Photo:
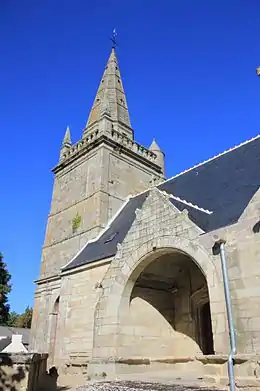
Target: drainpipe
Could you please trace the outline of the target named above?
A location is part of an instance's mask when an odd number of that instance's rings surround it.
[[[229,377],[230,391],[235,391],[236,389],[235,385],[234,368],[234,357],[236,354],[236,345],[235,332],[233,320],[230,291],[228,275],[226,262],[225,251],[225,241],[222,239],[215,243],[219,246],[219,249],[221,261],[224,289],[227,315],[229,331],[230,343],[230,348],[231,346],[230,352],[228,356],[228,373]]]

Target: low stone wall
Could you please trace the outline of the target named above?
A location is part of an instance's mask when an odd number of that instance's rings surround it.
[[[73,388],[84,385],[89,379],[88,372],[89,356],[87,353],[79,352],[77,353],[70,354],[69,360],[65,363],[57,363],[59,375],[58,380],[58,385],[63,386],[65,385],[69,388]]]
[[[107,361],[92,361],[89,365],[88,371],[90,378],[116,378],[120,379],[120,375],[131,377],[131,375],[144,373],[146,376],[150,373],[152,374],[163,372],[168,377],[174,379],[186,379],[188,377],[204,381],[207,384],[211,384],[220,389],[228,389],[228,378],[227,365],[228,355],[218,355],[202,356],[188,357],[139,358],[136,357],[111,359]],[[235,379],[237,389],[243,391],[260,391],[260,355],[237,355],[235,358]]]
[[[45,377],[47,366],[47,362],[48,354],[36,354],[24,353],[18,354],[10,353],[0,353],[0,391],[36,391],[38,388],[40,380]]]

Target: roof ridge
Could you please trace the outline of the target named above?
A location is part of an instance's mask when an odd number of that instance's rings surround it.
[[[68,267],[70,263],[72,263],[82,251],[86,248],[88,244],[95,242],[99,239],[100,239],[103,234],[107,231],[113,222],[118,216],[127,204],[131,198],[134,198],[132,196],[128,196],[122,204],[118,210],[109,220],[107,224],[100,232],[95,238],[91,239],[88,240],[84,246],[80,248],[80,249],[70,261],[62,267],[61,266],[61,271],[62,271]]]
[[[260,134],[258,134],[258,135],[241,143],[226,150],[216,155],[197,164],[167,179],[159,185],[162,185],[175,178],[182,175],[211,161],[220,157],[221,156],[233,151],[259,138],[260,136]]]
[[[170,198],[176,199],[175,200],[180,202],[195,209],[203,212],[210,215],[215,212],[205,209],[184,199],[181,198],[173,195],[174,194],[170,194],[166,193],[170,196]]]
[[[149,188],[141,192],[134,195],[131,195],[130,198],[134,198],[149,191],[151,191],[152,188],[157,188],[161,193],[170,197],[171,198],[175,199],[175,200],[183,203],[184,204],[193,208],[201,211],[207,214],[211,214],[215,212],[205,209],[201,207],[186,200],[174,195],[170,193],[168,193],[164,190],[162,190],[157,187],[158,185]],[[164,183],[163,181],[162,185]]]
[[[139,192],[134,194],[130,194],[129,196],[130,198],[134,198],[145,193],[150,191],[155,188],[157,188],[159,191],[158,186],[159,186],[163,184],[164,183],[166,182],[161,182],[161,183],[154,185],[156,184],[151,185],[147,188]]]
[[[149,191],[154,187],[157,187],[155,186],[151,187],[150,187],[144,190],[139,192],[139,193],[134,194],[130,194],[129,197],[129,198],[133,198],[138,197],[138,196],[143,194]]]

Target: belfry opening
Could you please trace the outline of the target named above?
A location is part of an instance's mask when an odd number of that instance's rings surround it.
[[[195,354],[214,355],[214,348],[209,296],[206,278],[201,270],[197,265],[188,255],[178,252],[168,252],[156,258],[143,269],[136,279],[130,297],[129,306],[128,325],[131,329],[128,349],[128,354],[135,356],[150,357],[155,355],[159,357],[166,356],[186,356]]]

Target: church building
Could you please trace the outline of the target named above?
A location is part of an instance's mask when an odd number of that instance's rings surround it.
[[[229,353],[229,335],[220,256],[215,244],[224,243],[236,339],[236,357],[244,356],[244,360],[237,361],[241,376],[256,377],[256,361],[252,359],[260,350],[260,136],[253,138],[168,179],[165,178],[164,153],[153,139],[148,149],[135,141],[116,53],[113,47],[103,74],[81,139],[75,144],[71,143],[70,128],[66,129],[57,166],[53,169],[54,183],[50,212],[48,216],[39,277],[37,281],[31,335],[31,351],[49,354],[49,365],[56,365],[61,373],[77,372],[109,375],[146,370],[156,370],[174,365],[196,367],[203,376],[213,368],[212,376],[223,373]]]

